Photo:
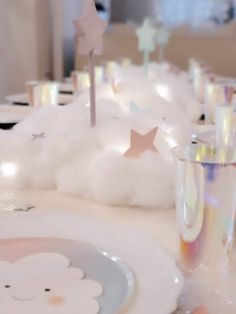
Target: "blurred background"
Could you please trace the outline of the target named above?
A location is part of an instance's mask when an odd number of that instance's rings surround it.
[[[172,34],[170,42],[166,49],[166,56],[168,60],[183,69],[187,68],[188,58],[197,58],[209,64],[217,74],[230,77],[236,77],[236,0],[97,0],[96,4],[99,15],[110,23],[104,39],[104,55],[97,61],[110,60],[116,60],[123,57],[130,57],[134,63],[142,63],[142,56],[137,48],[137,39],[135,33],[137,27],[148,15],[157,24],[163,24],[171,30]],[[0,100],[9,94],[25,91],[25,81],[49,79],[61,80],[70,74],[71,70],[83,68],[86,64],[87,60],[76,53],[78,46],[72,21],[80,16],[85,0],[0,0]],[[158,56],[157,52],[151,55],[153,60],[157,60]]]

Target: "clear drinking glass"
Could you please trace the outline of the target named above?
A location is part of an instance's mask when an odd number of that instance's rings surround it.
[[[212,271],[227,270],[232,266],[232,262],[234,247],[235,223],[236,199],[236,149],[228,147],[224,148],[201,144],[197,145],[194,144],[186,147],[179,147],[175,148],[176,175],[176,206],[180,240],[180,258],[183,268],[189,270],[205,270],[209,269]]]

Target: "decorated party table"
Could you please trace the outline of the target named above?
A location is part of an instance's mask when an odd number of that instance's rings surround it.
[[[236,174],[236,105],[235,80],[218,77],[206,64],[194,59],[189,60],[189,72],[182,71],[165,60],[165,48],[171,37],[171,31],[162,25],[155,24],[147,18],[136,31],[139,51],[143,56],[143,65],[134,65],[127,57],[119,61],[109,60],[97,66],[97,55],[103,54],[103,35],[108,25],[97,16],[94,1],[88,0],[83,9],[83,13],[74,23],[79,45],[78,53],[88,58],[83,70],[73,71],[65,83],[50,81],[27,81],[27,93],[6,96],[7,104],[0,107],[0,314],[7,314],[119,314],[236,314],[235,242]],[[150,62],[150,53],[155,51],[157,45],[159,49],[158,62]]]

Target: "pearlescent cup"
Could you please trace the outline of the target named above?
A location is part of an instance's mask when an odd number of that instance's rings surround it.
[[[59,83],[50,81],[44,81],[46,82],[41,81],[43,82],[37,82],[37,83],[33,90],[34,100],[34,105],[35,107],[52,106],[57,106],[59,102]]]
[[[105,74],[106,80],[111,81],[116,78],[118,69],[119,67],[118,63],[114,61],[107,61],[105,65]]]
[[[34,89],[37,85],[38,83],[35,81],[29,81],[31,82],[27,82],[26,87],[27,85],[27,91],[29,99],[29,102],[30,106],[34,106],[35,99],[34,98]]]
[[[125,68],[131,66],[132,64],[132,62],[130,58],[122,58],[120,61],[121,66]]]
[[[215,116],[216,106],[224,102],[224,92],[223,87],[219,84],[215,82],[207,81],[205,85],[205,97],[204,101],[205,113],[205,118],[206,124],[214,124],[215,120]]]
[[[232,106],[230,105],[223,105],[219,106],[216,106],[216,142],[219,147],[225,147],[230,145],[230,142],[232,137],[233,127],[233,115]]]
[[[227,271],[232,265],[232,261],[234,250],[236,198],[236,149],[232,148],[222,148],[200,144],[183,147],[174,148],[176,169],[176,206],[180,243],[180,257],[181,263],[184,269],[191,270],[207,269],[218,272],[223,270]]]
[[[90,87],[90,79],[89,72],[85,71],[81,72],[79,71],[76,71],[72,72],[72,78],[74,94],[76,95],[80,95],[79,94],[82,90]]]

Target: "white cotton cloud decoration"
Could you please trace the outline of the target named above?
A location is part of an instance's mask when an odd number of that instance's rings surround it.
[[[151,109],[145,113],[139,112],[130,112],[124,113],[116,102],[108,100],[100,100],[97,105],[98,113],[98,126],[92,130],[89,126],[89,108],[81,105],[79,101],[65,107],[42,108],[31,115],[18,125],[12,131],[0,133],[0,144],[4,149],[0,157],[0,186],[19,188],[57,189],[61,192],[76,196],[93,199],[108,204],[118,205],[149,206],[160,208],[171,208],[174,203],[172,158],[171,145],[185,142],[190,134],[190,127],[188,123],[179,124],[181,117],[165,110]],[[129,148],[130,136],[130,130],[133,128],[142,134],[146,133],[156,126],[160,126],[155,141],[159,154],[147,153],[135,160],[123,157],[124,152]],[[1,166],[7,163],[11,164],[16,171],[10,176],[6,176],[1,170]],[[44,137],[33,140],[32,134],[37,134],[44,133]]]
[[[201,104],[196,99],[193,94],[193,90],[191,82],[188,79],[186,74],[180,71],[178,75],[170,73],[171,65],[167,63],[161,64],[154,63],[149,65],[149,74],[147,80],[142,67],[135,66],[131,66],[120,71],[120,78],[118,81],[117,93],[115,97],[124,103],[126,98],[132,99],[141,106],[159,106],[164,105],[173,111],[179,111],[188,120],[195,123],[201,115]]]
[[[99,310],[99,305],[96,299],[103,293],[103,288],[98,282],[84,278],[84,274],[81,269],[70,267],[70,261],[63,255],[52,253],[41,253],[22,258],[14,263],[10,263],[5,261],[0,261],[0,294],[1,314],[17,313],[20,314],[72,314],[76,313],[97,314]]]
[[[110,205],[153,207],[161,209],[173,207],[174,201],[172,148],[179,144],[189,143],[191,138],[192,120],[198,116],[193,108],[199,106],[189,102],[191,90],[184,74],[177,78],[173,75],[167,72],[167,65],[160,66],[150,65],[150,71],[148,81],[145,77],[142,67],[130,67],[119,72],[120,76],[115,93],[111,83],[99,84],[97,92],[97,127],[90,129],[89,112],[89,96],[87,92],[82,93],[72,104],[62,107],[46,107],[38,109],[15,127],[11,132],[0,131],[0,145],[2,153],[0,157],[0,186],[19,188],[55,189],[61,192],[79,197],[88,198]],[[146,134],[155,127],[159,127],[154,143],[159,153],[146,152],[137,159],[127,159],[122,155],[129,149],[131,128],[142,134]],[[168,95],[169,100],[164,97],[166,92],[164,83],[170,86]],[[41,134],[45,136],[33,140],[33,134]],[[159,95],[156,87],[159,83]],[[186,100],[184,96],[184,88],[186,92]]]

